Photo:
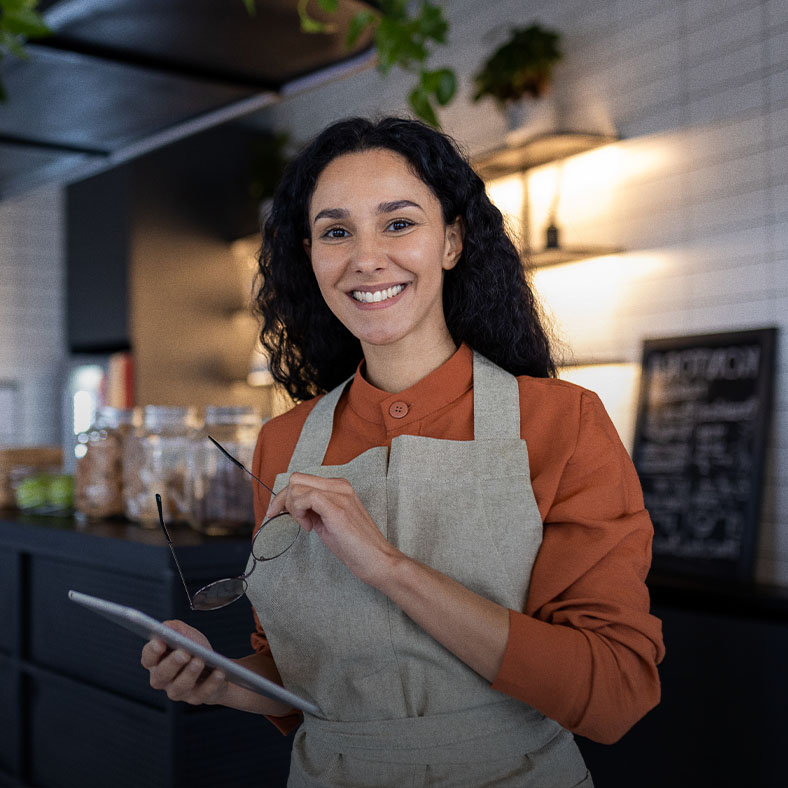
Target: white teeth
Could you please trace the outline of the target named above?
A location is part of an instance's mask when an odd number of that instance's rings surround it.
[[[360,302],[367,303],[380,302],[398,295],[406,286],[403,284],[391,287],[384,290],[380,290],[372,292],[356,290],[351,294],[354,299]]]

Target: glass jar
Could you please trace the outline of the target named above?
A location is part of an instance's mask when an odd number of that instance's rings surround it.
[[[189,452],[187,483],[187,495],[189,511],[188,521],[193,528],[206,534],[250,534],[254,524],[252,479],[222,454],[208,439],[209,434],[247,468],[251,470],[253,454],[262,420],[254,407],[205,407],[204,426],[193,434]]]
[[[78,515],[90,519],[98,519],[124,515],[123,482],[123,456],[125,443],[140,415],[133,409],[122,409],[106,406],[97,411],[95,422],[88,430],[78,435],[75,451],[77,457],[75,473],[75,506]]]
[[[199,425],[193,408],[158,406],[146,406],[143,411],[142,423],[128,438],[125,445],[123,474],[124,490],[124,511],[127,518],[145,527],[159,528],[155,493],[161,494],[165,522],[186,521],[188,512],[185,490],[188,452],[191,432]]]

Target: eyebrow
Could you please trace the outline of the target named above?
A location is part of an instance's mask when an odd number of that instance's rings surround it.
[[[423,211],[422,207],[419,204],[407,199],[402,199],[389,202],[380,203],[377,207],[376,212],[379,215],[399,210],[405,207],[414,207]],[[322,219],[331,219],[335,220],[348,218],[350,214],[348,210],[340,208],[333,208],[331,209],[323,209],[314,217],[313,224]]]

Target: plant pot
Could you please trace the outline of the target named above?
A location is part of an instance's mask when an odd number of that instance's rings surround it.
[[[536,99],[529,96],[524,97],[515,102],[507,102],[505,109],[506,120],[508,130],[506,136],[507,142],[511,144],[522,141],[528,138],[558,130],[558,114],[555,99],[549,94]]]

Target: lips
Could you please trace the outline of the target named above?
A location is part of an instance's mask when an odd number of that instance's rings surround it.
[[[400,294],[406,288],[407,284],[400,284],[376,290],[352,290],[350,294],[353,299],[360,303],[378,303],[386,301]]]

